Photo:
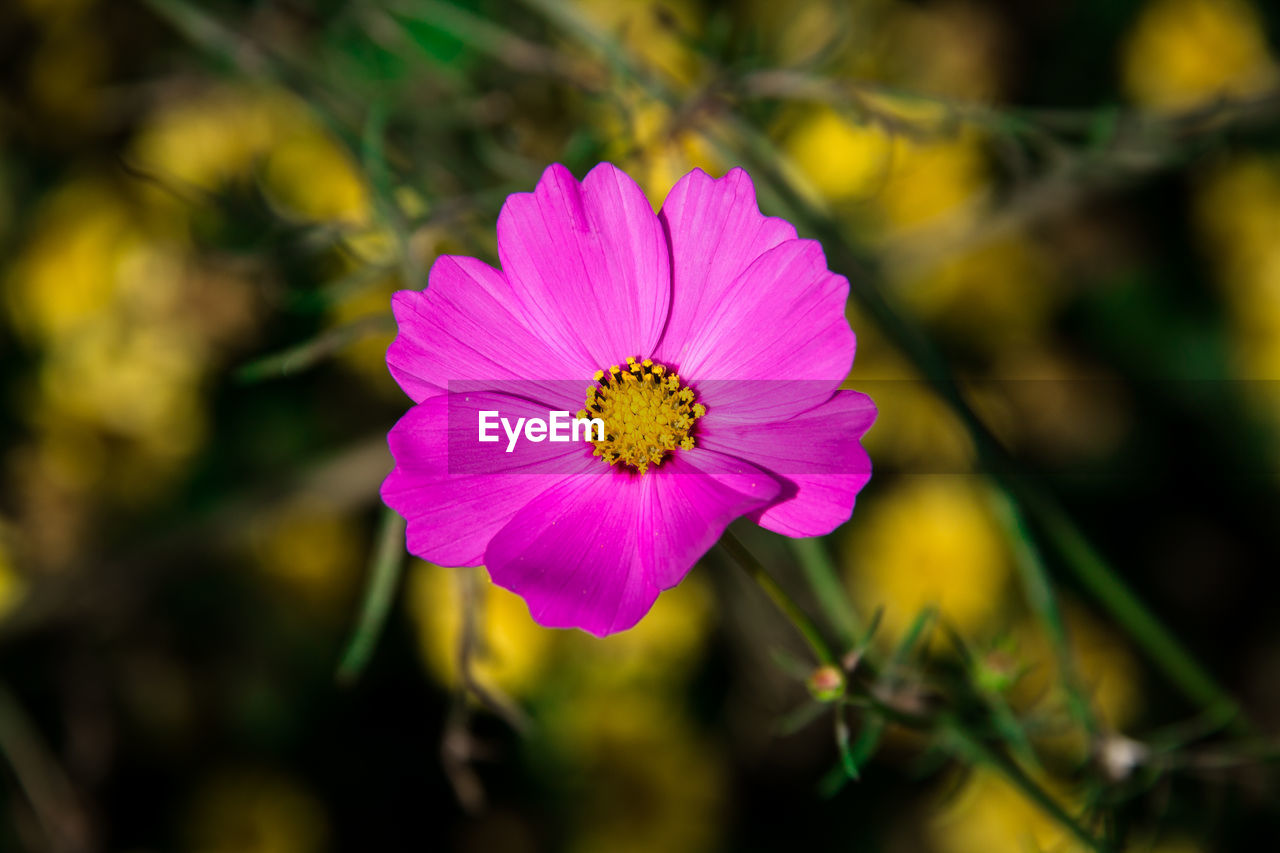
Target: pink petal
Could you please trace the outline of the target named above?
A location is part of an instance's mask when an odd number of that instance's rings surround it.
[[[854,355],[854,339],[844,314],[848,293],[847,280],[830,273],[818,243],[797,240],[794,228],[782,219],[765,217],[758,211],[753,184],[745,171],[736,168],[717,181],[697,169],[680,180],[665,202],[660,216],[671,240],[673,291],[671,318],[655,358],[671,365],[690,383],[717,422],[766,422],[786,418],[826,401],[846,375]]]
[[[536,622],[548,627],[577,627],[600,637],[632,627],[651,607],[661,589],[676,585],[733,518],[769,502],[778,492],[778,482],[748,463],[705,451],[683,451],[643,476],[610,469],[571,477],[536,498],[493,538],[484,559],[494,582],[524,597]]]
[[[591,365],[585,376],[631,356],[644,357],[653,352],[667,319],[671,285],[669,258],[665,235],[643,192],[632,179],[611,164],[601,163],[579,184],[564,166],[548,166],[534,192],[510,195],[497,221],[498,246],[503,268],[517,293],[531,329],[574,363]]]
[[[534,498],[574,474],[603,464],[589,455],[589,444],[518,441],[513,452],[506,453],[507,442],[500,426],[498,443],[478,442],[478,411],[495,409],[515,423],[515,417],[548,417],[546,405],[495,393],[433,396],[413,407],[392,429],[387,437],[395,466],[380,488],[384,502],[407,520],[407,549],[415,555],[444,566],[473,566],[482,563],[484,551],[493,535]]]
[[[583,391],[595,367],[585,362],[574,362],[572,355],[555,351],[524,323],[522,308],[504,274],[471,257],[440,256],[430,270],[428,288],[423,291],[399,291],[393,296],[392,305],[399,331],[387,353],[387,364],[394,378],[416,403],[449,390],[449,383],[461,380],[507,380],[529,385],[529,380],[572,379],[581,381]],[[534,383],[548,401],[562,398],[569,389],[554,383]]]
[[[707,321],[741,274],[762,254],[780,243],[797,238],[795,228],[784,220],[765,216],[758,209],[754,187],[748,173],[738,167],[716,180],[697,168],[681,178],[668,194],[659,215],[670,240],[673,293],[670,318],[655,359],[674,365],[691,377],[686,347],[706,332]]]
[[[809,240],[792,240],[777,245],[754,260],[714,301],[705,305],[698,328],[684,344],[679,360],[680,371],[691,377],[713,379],[786,379],[843,381],[853,360],[854,340],[844,312],[848,294],[848,280],[829,272],[819,243]]]
[[[739,454],[725,454],[701,447],[689,451],[681,450],[663,464],[650,486],[647,504],[640,523],[642,541],[652,543],[655,557],[652,567],[654,580],[663,590],[676,586],[700,557],[717,542],[730,522],[741,515],[764,508],[781,494],[783,485],[767,472],[741,458]]]
[[[850,518],[858,494],[871,476],[871,461],[859,441],[874,421],[877,410],[868,396],[854,391],[839,391],[826,403],[785,421],[764,424],[722,423],[708,418],[698,440],[700,447],[736,455],[751,462],[784,481],[783,492],[774,504],[755,511],[751,516],[760,526],[784,535],[796,537],[826,535]]]

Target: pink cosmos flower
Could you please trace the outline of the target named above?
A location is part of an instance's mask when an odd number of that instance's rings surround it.
[[[798,238],[790,223],[760,214],[750,176],[736,168],[717,181],[698,169],[678,181],[656,216],[638,185],[612,164],[601,163],[580,183],[561,165],[549,166],[533,192],[510,195],[496,223],[501,271],[471,257],[443,256],[434,262],[425,291],[400,291],[392,298],[399,334],[386,355],[390,372],[415,404],[388,434],[395,465],[381,488],[383,500],[407,520],[407,547],[415,555],[445,566],[486,566],[494,582],[524,597],[536,622],[549,627],[577,627],[599,636],[631,628],[651,607],[660,591],[675,586],[737,516],[793,538],[827,534],[848,519],[872,466],[859,441],[877,414],[867,395],[837,389],[851,367],[856,341],[844,315],[849,282],[828,270],[820,245]],[[535,431],[480,442],[477,423],[486,411],[519,423],[557,411],[603,420],[605,436],[588,432],[593,441],[539,441]]]

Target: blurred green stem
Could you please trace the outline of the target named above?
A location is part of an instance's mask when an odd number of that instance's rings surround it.
[[[419,289],[425,287],[426,281],[420,264],[412,248],[409,226],[396,198],[390,172],[385,156],[384,139],[388,117],[387,105],[382,101],[375,101],[371,106],[366,119],[361,140],[361,156],[365,169],[369,176],[374,204],[380,218],[393,233],[402,269],[403,283],[406,288]]]
[[[383,629],[398,587],[404,563],[404,520],[390,508],[384,508],[371,561],[367,586],[356,627],[340,662],[336,676],[339,683],[345,686],[353,683],[365,669]]]
[[[817,625],[776,581],[763,565],[732,533],[726,530],[719,541],[720,547],[755,581],[802,636],[821,664],[837,665],[837,657],[823,637]]]
[[[1243,714],[1239,706],[1183,648],[1175,636],[1155,617],[1107,564],[1101,556],[1060,508],[1046,497],[1033,495],[1023,499],[1039,518],[1048,536],[1080,582],[1086,586],[1185,695],[1203,705],[1207,717],[1227,724],[1237,732],[1248,733],[1255,731],[1253,725]]]
[[[787,542],[803,571],[831,626],[837,633],[843,651],[847,651],[853,647],[862,632],[861,623],[840,580],[836,569],[820,538],[788,539]]]
[[[1070,645],[1066,627],[1047,569],[1030,530],[1016,503],[1005,489],[993,488],[989,495],[997,518],[1004,524],[1013,547],[1014,561],[1020,575],[1029,606],[1041,624],[1055,656],[1065,689],[1068,710],[1084,728],[1091,738],[1097,737],[1098,724],[1080,683]]]
[[[997,749],[992,748],[957,722],[951,721],[942,725],[953,740],[958,750],[973,762],[987,765],[998,771],[1005,780],[1038,806],[1078,840],[1089,848],[1100,853],[1107,853],[1114,848],[1104,841],[1097,838],[1066,811],[1060,803],[1033,779],[1010,757]]]
[[[4,684],[0,684],[0,756],[6,760],[17,784],[25,795],[38,825],[48,841],[48,849],[60,851],[87,851],[93,848],[89,822],[77,799],[76,793],[70,779],[20,705],[16,696]]]
[[[853,296],[913,363],[941,399],[956,413],[972,438],[985,469],[1041,527],[1046,538],[1075,577],[1112,616],[1186,697],[1221,719],[1229,719],[1238,731],[1253,731],[1237,704],[1140,600],[1094,548],[1072,520],[1049,495],[1020,473],[1011,457],[969,405],[941,353],[915,323],[890,302],[877,283],[868,259],[855,251],[837,223],[807,203],[772,163],[772,144],[753,129],[738,121],[731,126],[746,143],[743,156],[756,178],[767,182],[793,212],[798,228],[819,240],[827,248],[833,267],[847,272]]]

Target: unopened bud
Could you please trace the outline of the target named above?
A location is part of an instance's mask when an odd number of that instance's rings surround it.
[[[992,693],[1003,693],[1009,690],[1017,680],[1017,662],[1007,651],[997,649],[990,652],[979,660],[975,669],[975,680],[983,690]]]
[[[823,665],[814,670],[807,680],[807,686],[812,696],[820,702],[831,702],[843,697],[845,689],[845,679],[843,673],[836,667],[832,665]]]

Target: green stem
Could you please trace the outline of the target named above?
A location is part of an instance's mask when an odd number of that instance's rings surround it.
[[[341,659],[336,676],[339,683],[345,685],[353,684],[366,667],[384,626],[396,594],[405,560],[403,547],[404,520],[390,508],[384,509],[370,566],[369,578],[356,627]]]
[[[786,539],[789,546],[795,556],[830,624],[836,630],[843,649],[851,649],[862,632],[862,625],[839,578],[837,570],[820,538]]]
[[[1006,490],[996,488],[991,491],[991,501],[997,517],[1005,526],[1013,547],[1014,561],[1019,573],[1030,608],[1039,620],[1052,648],[1065,688],[1068,709],[1092,739],[1098,733],[1098,723],[1081,687],[1070,645],[1066,628],[1047,569],[1024,517]]]
[[[411,237],[406,219],[395,197],[390,171],[386,160],[384,144],[388,112],[385,102],[380,100],[373,103],[368,112],[361,139],[361,157],[366,171],[370,178],[371,188],[375,208],[386,226],[391,230],[396,242],[405,287],[416,289],[426,286],[426,278],[411,245]]]
[[[959,748],[970,760],[993,767],[1012,785],[1018,789],[1078,840],[1089,848],[1100,853],[1106,853],[1112,849],[1106,842],[1097,838],[1068,813],[1060,803],[1024,772],[1020,766],[1003,752],[992,748],[954,721],[945,728],[956,740]]]
[[[776,581],[762,564],[733,534],[726,530],[719,542],[720,547],[757,583],[802,636],[821,664],[836,665],[837,657],[826,642],[816,624]]]
[[[1156,618],[1114,572],[1060,508],[1046,500],[1033,498],[1024,501],[1036,512],[1046,532],[1078,579],[1127,631],[1178,688],[1188,697],[1204,706],[1206,715],[1213,720],[1228,721],[1231,728],[1239,732],[1253,731],[1252,724],[1244,717],[1239,706],[1181,645],[1175,636]]]
[[[1062,555],[1065,565],[1187,698],[1207,708],[1210,714],[1228,720],[1240,731],[1253,730],[1237,704],[1126,585],[1054,500],[1018,473],[1011,457],[969,405],[943,357],[921,329],[885,297],[870,271],[868,259],[853,250],[837,224],[810,206],[760,151],[769,143],[759,138],[759,133],[737,121],[731,126],[746,142],[746,156],[754,174],[765,180],[794,212],[800,229],[816,237],[827,248],[834,268],[848,271],[853,296],[915,365],[942,400],[957,414],[972,438],[985,468],[1043,528],[1047,540]]]

